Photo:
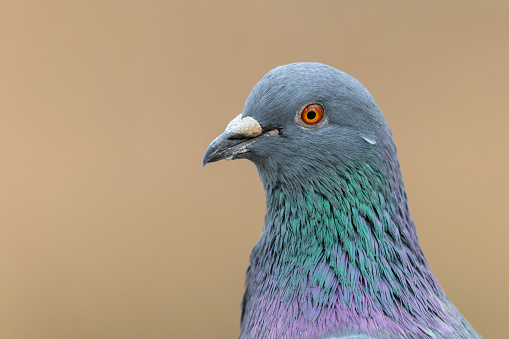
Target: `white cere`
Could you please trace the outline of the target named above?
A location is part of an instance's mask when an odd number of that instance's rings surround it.
[[[230,122],[227,126],[225,130],[226,133],[236,134],[240,134],[249,137],[255,137],[262,134],[262,129],[260,125],[256,120],[251,117],[246,117],[242,118],[241,115],[243,114],[240,114]]]

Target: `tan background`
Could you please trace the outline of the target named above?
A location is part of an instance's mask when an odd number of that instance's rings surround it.
[[[0,16],[0,338],[232,338],[238,335],[241,296],[248,256],[261,231],[265,207],[263,192],[253,165],[247,161],[223,162],[201,168],[201,159],[208,144],[242,108],[250,89],[272,67],[296,61],[320,61],[344,70],[360,80],[374,96],[391,126],[398,148],[411,208],[425,253],[443,288],[470,322],[485,338],[500,338],[507,328],[508,284],[509,121],[508,106],[509,52],[509,2],[468,1],[396,2],[315,1],[312,6],[301,1],[234,1],[230,2],[102,1],[2,1]]]

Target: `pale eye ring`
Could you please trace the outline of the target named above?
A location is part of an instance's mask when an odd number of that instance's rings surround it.
[[[325,108],[323,104],[319,102],[309,102],[302,106],[301,106],[296,115],[294,121],[298,125],[307,128],[315,128],[320,127],[328,123],[328,117],[325,111]]]

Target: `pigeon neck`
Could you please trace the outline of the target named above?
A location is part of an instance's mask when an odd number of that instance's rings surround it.
[[[242,333],[257,333],[256,337],[311,337],[324,333],[336,333],[339,328],[373,334],[397,333],[403,328],[410,328],[417,334],[427,335],[439,327],[443,334],[450,332],[452,327],[440,323],[452,306],[431,273],[418,242],[415,228],[410,215],[398,163],[384,164],[390,171],[380,171],[367,164],[352,166],[341,172],[332,171],[321,180],[314,178],[300,184],[280,182],[266,185],[267,209],[264,229],[259,242],[253,250],[247,276],[247,287],[243,302]],[[390,332],[380,332],[382,327]],[[430,311],[435,318],[429,319]]]

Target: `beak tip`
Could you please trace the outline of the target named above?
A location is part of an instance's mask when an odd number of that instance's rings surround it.
[[[215,145],[216,145],[216,140],[214,140],[209,146],[206,150],[202,161],[202,167],[204,167],[207,163],[211,162],[212,159],[217,149]]]
[[[237,154],[246,152],[246,150],[241,150],[239,145],[243,144],[238,139],[242,139],[247,140],[261,135],[263,131],[259,123],[253,117],[246,117],[242,118],[242,114],[239,114],[236,118],[229,123],[225,131],[210,143],[210,144],[205,152],[202,163],[202,167],[211,162],[215,162],[223,159],[230,160],[234,159]],[[233,136],[242,137],[240,138],[229,138]]]
[[[206,167],[204,166],[209,162],[210,158],[207,153],[206,153],[202,161],[202,167]]]

